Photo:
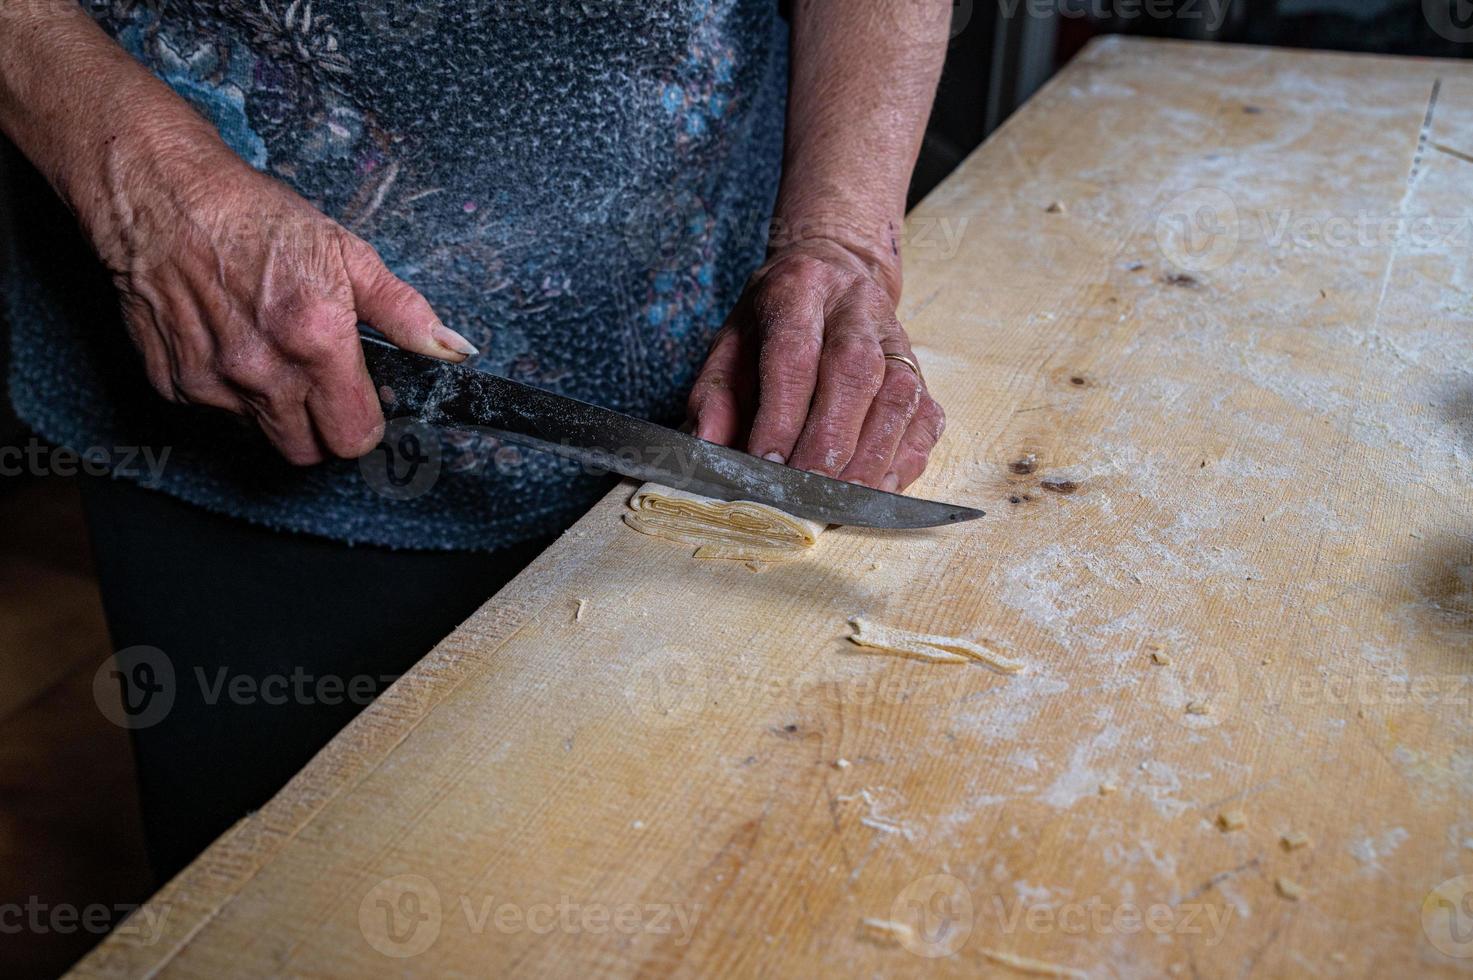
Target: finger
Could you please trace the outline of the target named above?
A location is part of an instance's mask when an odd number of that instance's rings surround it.
[[[359,239],[351,238],[344,247],[344,262],[353,290],[354,302],[359,318],[377,330],[399,348],[458,363],[479,352],[476,347],[459,334],[443,324],[423,296],[388,269],[371,246]]]
[[[837,478],[853,456],[864,421],[884,379],[885,363],[876,330],[873,312],[847,302],[833,314],[820,361],[818,382],[812,405],[790,462],[792,466]]]
[[[930,455],[945,429],[945,418],[941,407],[929,395],[925,395],[897,450],[889,472],[881,481],[879,488],[892,492],[907,487],[919,477],[926,467]]]
[[[352,345],[309,368],[309,386],[306,396],[306,409],[318,438],[327,451],[340,458],[357,458],[369,452],[380,442],[386,425],[374,385],[368,374],[360,345]]]
[[[253,400],[251,404],[256,421],[266,436],[288,462],[298,466],[309,466],[321,462],[324,456],[304,405],[301,401],[289,402],[280,398],[264,404]]]
[[[823,348],[824,318],[822,295],[816,288],[781,292],[755,301],[753,311],[755,336],[762,338],[757,360],[757,405],[748,442],[749,453],[779,462],[788,462],[800,437],[819,379],[819,364]]]
[[[907,365],[886,359],[884,379],[864,421],[853,456],[840,475],[842,479],[878,488],[891,469],[895,455],[920,406],[924,392],[919,377]]]
[[[693,434],[702,439],[722,445],[733,445],[740,431],[742,412],[739,390],[743,373],[741,336],[730,322],[718,333],[705,363],[691,391],[688,401],[688,412],[694,423]]]

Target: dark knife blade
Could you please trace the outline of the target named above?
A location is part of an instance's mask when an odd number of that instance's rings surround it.
[[[401,350],[375,337],[362,337],[367,366],[389,417],[411,417],[431,425],[477,427],[509,441],[571,459],[585,466],[728,501],[744,500],[770,505],[801,518],[833,524],[883,528],[922,528],[956,523],[984,516],[980,510],[888,493],[780,465],[652,423],[507,379]]]

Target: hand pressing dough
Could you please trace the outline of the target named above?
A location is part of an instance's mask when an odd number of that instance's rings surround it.
[[[648,482],[635,492],[629,503],[630,509],[623,519],[632,528],[646,534],[696,546],[695,557],[747,561],[783,561],[791,558],[814,545],[827,525],[793,516],[771,506],[746,501],[726,502]]]

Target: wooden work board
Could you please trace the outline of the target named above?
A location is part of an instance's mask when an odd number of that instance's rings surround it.
[[[619,521],[630,487],[617,489],[335,739],[269,804],[213,845],[138,915],[81,964],[81,974],[258,975],[959,975],[1414,976],[1473,972],[1473,208],[1473,67],[1461,63],[1111,39],[1090,46],[918,208],[907,225],[904,321],[951,425],[917,493],[987,509],[979,522],[921,533],[832,529],[809,556],[758,572],[632,532]],[[845,641],[853,615],[891,627],[981,641],[1028,665],[1020,675],[864,651]]]

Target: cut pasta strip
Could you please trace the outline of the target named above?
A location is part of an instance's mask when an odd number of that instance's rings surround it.
[[[1059,978],[1070,980],[1087,980],[1088,975],[1084,972],[1070,967],[990,949],[983,948],[979,951],[989,960],[1000,965],[1029,975]]]
[[[972,641],[958,638],[915,633],[874,624],[855,616],[848,621],[856,632],[848,640],[861,647],[915,656],[935,662],[965,663],[971,661],[979,662],[1004,673],[1013,674],[1023,671],[1025,664],[1005,657]]]

